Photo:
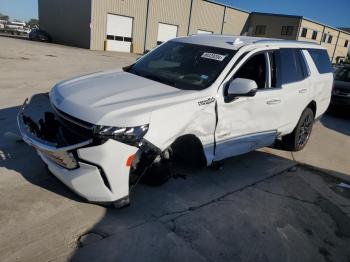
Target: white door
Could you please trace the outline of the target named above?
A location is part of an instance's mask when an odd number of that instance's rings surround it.
[[[283,93],[281,88],[272,87],[271,82],[270,60],[267,53],[259,53],[242,60],[242,64],[234,74],[232,79],[239,78],[244,78],[256,81],[259,88],[254,97],[238,97],[232,100],[227,100],[223,94],[219,96],[217,103],[218,117],[218,121],[215,134],[216,144],[214,162],[232,156],[246,153],[260,147],[271,145],[274,141],[278,133],[279,126],[281,125],[281,113],[283,101],[282,97]],[[228,86],[223,86],[220,90],[221,94],[225,93],[224,89]]]
[[[158,30],[157,45],[158,45],[169,40],[177,37],[178,26],[174,25],[166,24],[162,23],[158,23]]]
[[[109,14],[107,16],[107,37],[106,50],[108,51],[131,52],[132,36],[132,32],[133,18],[129,17]]]
[[[213,32],[209,31],[201,30],[197,30],[197,34],[213,34]]]

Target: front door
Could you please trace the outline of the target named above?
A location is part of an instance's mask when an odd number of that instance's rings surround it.
[[[260,147],[271,145],[276,138],[281,121],[281,113],[283,102],[282,89],[277,86],[275,72],[275,60],[265,51],[252,54],[248,54],[234,71],[231,81],[236,78],[244,78],[254,80],[257,84],[258,90],[254,97],[238,97],[231,101],[225,101],[225,85],[218,92],[224,95],[219,95],[217,106],[218,121],[215,136],[216,143],[214,161],[220,160],[232,156],[246,153]]]

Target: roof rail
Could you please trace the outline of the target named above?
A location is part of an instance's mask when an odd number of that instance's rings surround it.
[[[265,44],[278,42],[291,43],[299,43],[304,44],[319,45],[318,43],[305,41],[290,40],[276,39],[264,40],[266,39],[262,40],[258,40],[253,43],[267,43]]]

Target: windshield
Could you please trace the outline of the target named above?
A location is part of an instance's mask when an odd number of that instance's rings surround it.
[[[201,90],[206,88],[214,82],[233,56],[235,52],[234,50],[184,43],[174,41],[170,41],[160,46],[125,71],[181,89],[192,90]]]
[[[350,68],[341,68],[337,70],[335,74],[335,80],[340,81],[350,82]]]

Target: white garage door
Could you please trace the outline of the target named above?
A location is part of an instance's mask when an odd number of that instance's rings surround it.
[[[158,30],[157,45],[158,45],[169,40],[177,37],[178,26],[177,25],[173,25],[161,23],[158,23]]]
[[[197,30],[197,34],[213,34],[213,32],[209,31],[201,30]]]
[[[110,14],[108,14],[107,19],[107,39],[106,50],[111,51],[127,52],[131,52],[132,36],[132,32],[133,18],[129,17],[122,16]]]

